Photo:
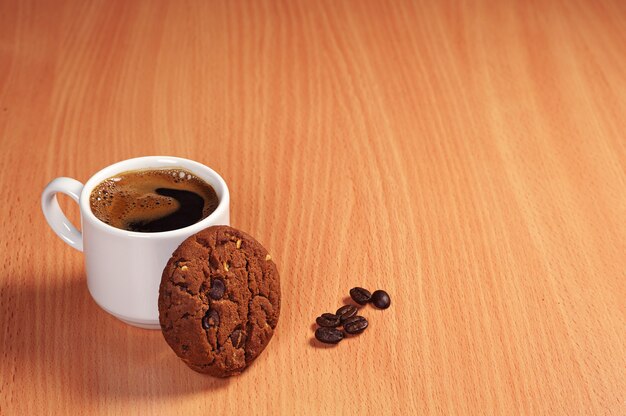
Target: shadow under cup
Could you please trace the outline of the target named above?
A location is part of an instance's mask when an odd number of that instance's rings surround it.
[[[93,298],[100,307],[112,315],[129,324],[147,329],[160,329],[158,314],[158,302],[159,288],[162,272],[173,252],[187,237],[213,225],[229,225],[229,192],[225,181],[214,171],[206,166],[192,160],[166,156],[151,156],[126,160],[106,167],[91,177],[84,186],[71,178],[57,178],[47,186],[42,198],[43,211],[50,225],[57,234],[70,245],[84,252],[88,288]],[[219,200],[216,210],[207,217],[192,225],[171,231],[146,233],[123,230],[104,223],[93,214],[90,207],[90,196],[93,189],[103,181],[122,172],[147,169],[177,169],[185,169],[212,186]],[[61,212],[55,197],[57,192],[66,193],[79,202],[83,234],[77,230],[72,234],[73,227]]]

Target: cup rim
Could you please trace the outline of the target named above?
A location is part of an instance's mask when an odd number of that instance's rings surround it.
[[[157,238],[189,236],[212,225],[215,217],[221,217],[222,213],[228,209],[230,199],[227,184],[219,174],[209,167],[193,160],[172,156],[143,156],[120,161],[105,167],[94,174],[87,180],[82,189],[79,201],[82,221],[88,220],[99,229],[108,233],[121,236],[141,238]],[[189,226],[173,230],[147,233],[120,229],[107,224],[95,216],[89,204],[90,195],[94,188],[104,180],[122,172],[133,170],[156,168],[167,168],[169,165],[173,168],[179,167],[190,171],[211,185],[215,190],[219,200],[217,208],[205,218]],[[144,166],[135,166],[140,163]],[[155,165],[150,165],[151,161]]]

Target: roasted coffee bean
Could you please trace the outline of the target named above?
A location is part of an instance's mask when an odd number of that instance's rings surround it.
[[[347,319],[344,321],[343,326],[345,332],[352,335],[362,333],[368,326],[368,321],[363,317],[358,315]]]
[[[390,299],[389,295],[385,291],[381,290],[376,290],[372,295],[371,300],[370,300],[373,305],[380,309],[385,309],[389,307],[391,302]]]
[[[340,323],[343,324],[343,323],[346,319],[356,315],[358,311],[357,307],[353,305],[345,305],[337,310],[336,315],[338,315],[340,319]]]
[[[241,348],[244,344],[246,340],[246,334],[240,329],[236,329],[231,333],[230,338],[232,344],[234,348]]]
[[[316,322],[319,326],[324,327],[336,327],[340,325],[340,318],[336,315],[329,313],[325,313],[318,317],[317,316]]]
[[[344,337],[344,333],[341,331],[335,328],[324,327],[320,327],[315,331],[315,335],[316,339],[323,343],[332,344],[336,344],[341,341]]]
[[[209,296],[214,300],[218,300],[222,298],[225,292],[225,286],[224,282],[220,279],[214,279],[211,284],[211,287],[209,291]]]
[[[204,317],[202,319],[202,327],[205,329],[209,329],[210,327],[214,327],[218,326],[220,322],[219,313],[215,310],[208,310]]]
[[[369,302],[369,301],[371,297],[371,293],[367,290],[363,288],[359,287],[354,287],[349,292],[351,297],[354,301],[360,305],[364,305]]]

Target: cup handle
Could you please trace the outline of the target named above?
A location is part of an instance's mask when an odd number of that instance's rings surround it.
[[[68,219],[61,210],[57,200],[56,194],[60,192],[69,196],[78,203],[84,185],[75,179],[64,177],[59,177],[50,182],[45,188],[42,194],[42,209],[45,217],[49,225],[53,230],[61,239],[74,248],[82,252],[83,250],[83,239],[82,234]]]

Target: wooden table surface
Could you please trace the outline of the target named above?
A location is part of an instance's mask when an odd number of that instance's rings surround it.
[[[625,415],[626,403],[626,2],[620,1],[286,1],[1,1],[0,8],[0,169],[2,262],[0,280],[0,414],[293,415],[378,414]],[[242,375],[224,381],[195,373],[178,360],[158,332],[129,327],[103,312],[87,293],[82,254],[65,245],[47,226],[40,209],[40,192],[53,177],[68,176],[84,181],[103,166],[128,158],[156,153],[197,159],[221,173],[231,188],[233,225],[254,234],[272,253],[282,276],[283,308],[276,334],[262,356]],[[312,341],[315,316],[338,307],[354,285],[388,289],[394,303],[387,311],[364,310],[371,326],[364,334],[327,349]],[[62,203],[77,221],[77,207],[67,197]]]

